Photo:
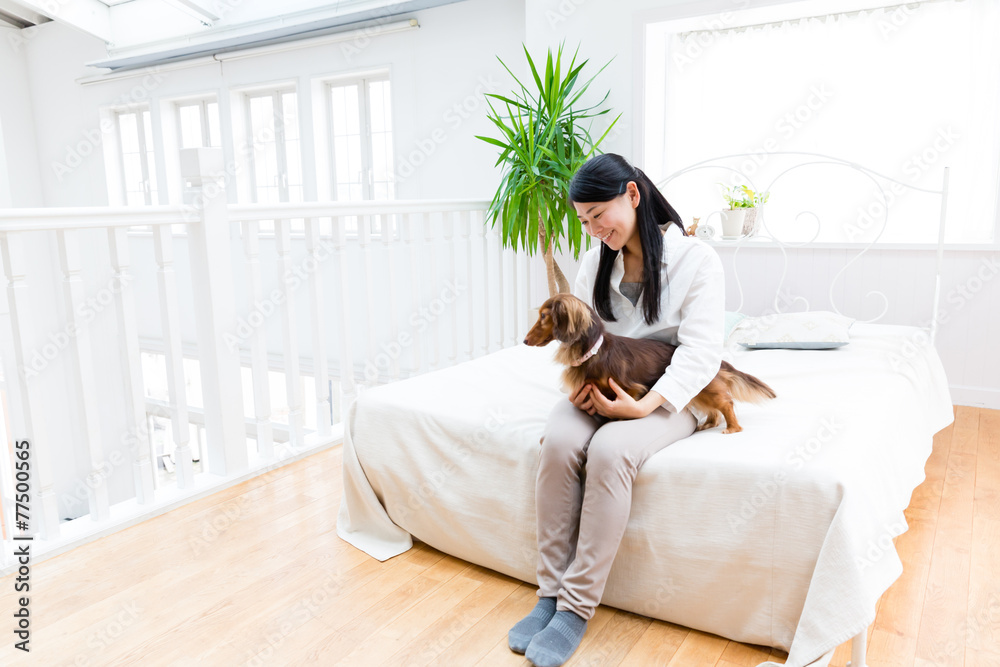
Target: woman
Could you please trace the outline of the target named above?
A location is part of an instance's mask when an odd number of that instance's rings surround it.
[[[599,602],[629,517],[633,481],[648,456],[693,433],[698,422],[686,406],[719,372],[723,351],[724,309],[724,275],[720,259],[709,245],[685,234],[680,217],[646,175],[619,155],[603,154],[588,160],[570,182],[570,199],[586,232],[603,243],[584,255],[573,293],[594,308],[610,333],[636,338],[655,338],[678,346],[664,374],[641,400],[635,400],[612,383],[617,396],[612,402],[589,383],[554,407],[545,426],[536,485],[539,601],[531,613],[509,631],[509,646],[539,667],[555,667],[564,663],[576,649]]]

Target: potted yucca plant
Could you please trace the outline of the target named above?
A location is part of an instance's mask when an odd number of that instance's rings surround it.
[[[561,43],[556,55],[549,49],[544,72],[540,73],[527,50],[523,46],[534,84],[533,90],[523,84],[499,58],[501,63],[514,78],[518,88],[508,95],[486,94],[502,104],[507,114],[500,114],[490,100],[488,117],[501,133],[500,138],[476,137],[501,149],[495,166],[504,165],[501,183],[489,207],[486,218],[491,227],[499,220],[503,247],[520,247],[532,255],[540,245],[546,262],[550,295],[570,291],[567,280],[553,258],[553,246],[561,251],[561,240],[565,239],[576,260],[582,248],[590,249],[589,236],[585,235],[575,211],[568,201],[568,188],[570,180],[583,163],[592,156],[620,117],[616,117],[601,137],[595,142],[583,121],[609,113],[610,109],[597,110],[609,95],[593,106],[581,108],[575,106],[607,63],[586,82],[581,83],[581,71],[589,61],[576,64],[578,48],[567,68],[562,67],[563,47]]]

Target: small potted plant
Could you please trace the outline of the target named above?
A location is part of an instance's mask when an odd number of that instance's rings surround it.
[[[724,238],[736,238],[740,236],[752,236],[758,231],[760,219],[757,215],[757,209],[763,205],[769,198],[769,193],[758,194],[745,185],[727,187],[723,185],[724,191],[723,196],[729,208],[721,212],[721,223]]]

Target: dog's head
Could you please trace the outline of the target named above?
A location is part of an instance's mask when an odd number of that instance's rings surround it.
[[[590,306],[569,293],[560,293],[550,298],[540,306],[538,320],[527,334],[524,343],[531,346],[543,346],[555,340],[565,343],[571,343],[585,336],[593,323]]]

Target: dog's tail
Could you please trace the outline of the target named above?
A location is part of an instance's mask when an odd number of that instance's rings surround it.
[[[757,378],[738,370],[726,361],[722,361],[720,373],[729,388],[731,393],[735,399],[742,402],[759,403],[765,400],[776,398],[775,392],[766,384]]]

